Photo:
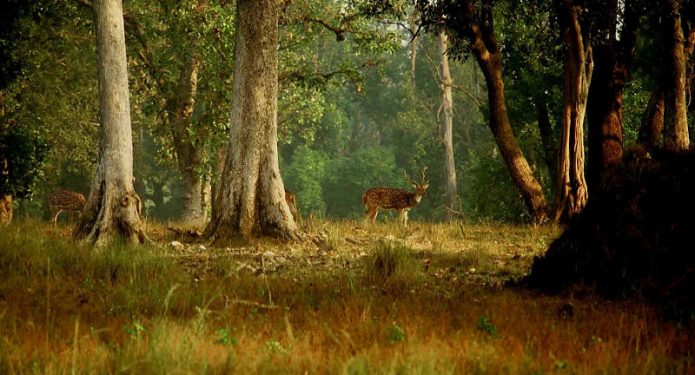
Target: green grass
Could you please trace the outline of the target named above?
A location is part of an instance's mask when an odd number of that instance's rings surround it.
[[[155,223],[148,230],[162,247],[130,247],[116,244],[98,251],[71,241],[68,228],[31,221],[12,224],[0,233],[0,374],[50,373],[342,373],[346,374],[549,373],[618,373],[693,373],[692,329],[661,319],[652,307],[636,301],[608,301],[592,296],[549,296],[500,287],[505,280],[523,275],[532,261],[558,233],[557,228],[485,225],[431,224],[413,222],[407,230],[389,222],[369,228],[360,222],[314,221],[303,243],[287,244],[261,239],[247,248],[194,250],[179,253],[166,246],[174,237]],[[575,305],[572,318],[558,313],[568,301]]]

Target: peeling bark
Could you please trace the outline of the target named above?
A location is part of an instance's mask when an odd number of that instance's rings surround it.
[[[589,87],[593,70],[592,51],[590,46],[585,46],[577,14],[577,10],[571,1],[565,0],[560,8],[560,19],[565,55],[564,80],[564,98],[562,130],[558,160],[557,185],[556,201],[553,219],[556,223],[565,215],[572,217],[582,211],[588,200],[588,190],[584,175],[584,142],[583,125],[589,92]]]
[[[97,25],[97,42],[100,100],[100,156],[88,199],[80,222],[75,229],[76,236],[99,247],[104,245],[115,236],[121,237],[128,243],[144,243],[147,239],[140,220],[141,202],[133,187],[133,151],[128,88],[128,83],[122,5],[120,0],[100,0],[95,2]]]
[[[284,197],[284,185],[279,171],[277,143],[277,104],[278,82],[277,59],[278,25],[278,6],[275,0],[239,0],[237,4],[237,35],[232,108],[230,124],[230,138],[223,173],[218,184],[217,206],[213,216],[206,228],[205,235],[216,243],[239,239],[248,239],[254,236],[266,235],[284,239],[298,239],[298,229]]]

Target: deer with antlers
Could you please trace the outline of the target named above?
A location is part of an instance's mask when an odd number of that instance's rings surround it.
[[[402,189],[379,187],[370,188],[364,193],[362,199],[365,209],[365,221],[375,223],[379,208],[386,209],[397,210],[399,215],[399,220],[404,227],[407,226],[408,214],[409,210],[418,204],[426,193],[430,183],[426,177],[426,167],[422,169],[422,181],[419,183],[405,175],[406,181],[412,184],[414,191],[409,191]]]

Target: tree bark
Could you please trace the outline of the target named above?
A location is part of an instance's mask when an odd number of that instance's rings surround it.
[[[242,238],[246,239],[258,235],[267,235],[284,239],[298,239],[298,229],[284,197],[284,185],[279,171],[277,143],[277,102],[278,82],[277,59],[278,25],[278,6],[275,0],[238,0],[237,5],[237,37],[234,76],[234,81],[229,143],[223,173],[218,190],[217,208],[204,233],[216,243]]]
[[[576,9],[571,1],[565,0],[560,8],[560,21],[565,52],[563,121],[558,160],[557,185],[556,201],[553,219],[557,223],[566,214],[569,218],[582,211],[588,200],[588,192],[584,174],[584,145],[583,124],[586,111],[587,101],[593,68],[592,53],[591,47],[585,47]]]
[[[417,49],[419,40],[416,34],[417,32],[418,13],[416,9],[412,15],[410,21],[410,31],[413,36],[411,41],[410,68],[409,73],[410,83],[412,88],[415,89],[416,85],[416,73],[417,53]]]
[[[651,151],[659,148],[661,143],[661,136],[664,124],[665,100],[665,95],[662,86],[660,77],[657,76],[653,87],[647,107],[643,115],[638,135],[638,144]]]
[[[534,175],[527,160],[517,142],[512,130],[507,111],[502,72],[502,54],[496,41],[492,27],[492,6],[489,2],[481,7],[482,18],[486,22],[482,25],[476,22],[471,22],[467,33],[471,43],[471,49],[484,75],[487,86],[490,120],[489,125],[513,181],[522,196],[532,218],[536,222],[543,222],[547,220],[548,209],[545,197],[540,184]],[[475,13],[475,6],[473,1],[467,1],[466,17],[472,20]]]
[[[445,194],[445,206],[447,209],[447,219],[451,220],[456,218],[459,211],[459,199],[457,191],[457,183],[455,163],[453,143],[453,117],[452,78],[450,72],[447,52],[448,44],[448,36],[444,31],[439,34],[439,50],[440,56],[441,80],[440,85],[442,93],[442,103],[438,114],[440,125],[441,140],[444,147],[444,162],[446,179]]]
[[[534,100],[537,113],[537,119],[543,150],[545,163],[548,169],[551,181],[556,181],[557,167],[557,151],[552,138],[552,127],[547,102],[542,96],[544,94],[539,94]]]
[[[97,0],[95,4],[97,24],[97,42],[100,100],[100,156],[88,199],[80,222],[75,229],[75,235],[99,247],[105,244],[116,234],[129,243],[142,243],[147,239],[140,221],[141,202],[133,187],[133,151],[129,101],[126,53],[123,23],[122,5],[120,0]]]
[[[590,11],[595,15],[596,25],[595,36],[596,44],[593,48],[595,67],[588,100],[588,146],[589,151],[588,178],[591,191],[599,187],[601,178],[610,166],[620,162],[623,149],[622,99],[623,88],[629,73],[628,65],[634,56],[636,41],[636,33],[639,17],[634,0],[626,0],[624,7],[624,15],[620,41],[616,40],[618,17],[618,0],[609,0],[593,3]]]
[[[203,162],[203,143],[192,128],[192,115],[194,110],[197,93],[198,77],[201,61],[198,51],[198,43],[195,39],[191,44],[173,97],[168,104],[169,121],[173,138],[179,169],[183,178],[183,211],[181,220],[192,225],[204,225],[207,217],[207,211],[209,207],[204,199],[206,182],[201,171]]]
[[[681,0],[666,0],[668,13],[664,21],[666,46],[667,66],[665,73],[665,85],[664,138],[664,150],[678,152],[687,150],[690,144],[689,137],[687,119],[686,86],[686,66],[685,39],[680,17],[681,5]]]

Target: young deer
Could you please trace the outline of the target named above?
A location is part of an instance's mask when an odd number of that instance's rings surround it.
[[[296,204],[296,197],[295,193],[285,190],[285,199],[289,207],[290,211],[293,216],[294,220],[297,221],[300,219],[299,213]]]
[[[55,224],[59,215],[62,211],[66,211],[70,213],[81,213],[86,203],[85,197],[80,193],[67,190],[58,190],[49,194],[49,204],[52,215],[51,222],[52,220]]]
[[[412,192],[401,189],[378,187],[368,189],[363,195],[362,200],[366,211],[365,220],[375,223],[379,208],[397,210],[399,214],[399,219],[404,227],[407,226],[408,215],[408,211],[418,204],[425,195],[430,183],[425,177],[426,168],[422,169],[422,182],[418,183],[406,176],[406,180],[412,184],[415,190]]]

